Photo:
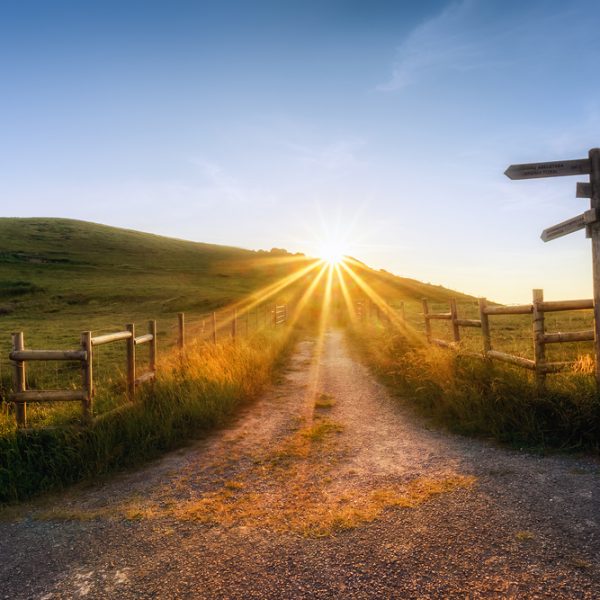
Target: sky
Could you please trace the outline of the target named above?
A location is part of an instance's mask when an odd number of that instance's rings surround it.
[[[342,239],[346,252],[376,268],[508,303],[529,301],[532,288],[543,288],[548,299],[591,297],[591,248],[582,231],[545,244],[539,239],[542,229],[589,209],[589,200],[575,198],[575,177],[510,182],[503,174],[508,164],[587,157],[588,149],[600,145],[600,13],[596,1],[428,0],[412,2],[374,0],[184,1],[64,1],[0,0],[0,216],[41,216],[75,218],[187,239],[257,249],[276,247],[314,255],[327,238]]]

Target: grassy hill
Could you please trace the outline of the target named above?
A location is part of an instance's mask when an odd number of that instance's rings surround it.
[[[192,242],[74,220],[42,218],[0,218],[0,352],[6,356],[10,331],[25,330],[27,346],[69,346],[82,330],[120,329],[126,322],[156,318],[160,322],[173,324],[178,310],[191,315],[208,312],[235,302],[308,264],[310,259],[288,255],[284,252],[257,252],[231,247]],[[443,301],[452,295],[464,298],[462,294],[372,269],[362,264],[353,268],[377,292],[391,301],[419,302],[422,297]],[[277,299],[284,302],[290,294],[283,290]],[[298,282],[298,286],[307,285],[312,273]]]
[[[288,268],[269,253],[260,253],[229,247],[190,242],[84,222],[62,219],[27,219],[3,218],[0,222],[0,336],[16,328],[30,330],[28,339],[38,339],[56,331],[56,323],[61,322],[62,334],[70,335],[84,329],[98,329],[123,325],[127,320],[173,317],[177,311],[205,312],[228,304],[281,277]]]

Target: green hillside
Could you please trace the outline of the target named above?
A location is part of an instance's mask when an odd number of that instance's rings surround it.
[[[270,254],[229,247],[197,243],[73,220],[32,218],[28,219],[2,218],[0,224],[0,337],[15,329],[27,329],[29,341],[55,333],[57,322],[61,325],[61,337],[87,329],[111,328],[136,319],[173,317],[178,311],[201,313],[226,305],[283,276],[290,267]]]
[[[141,322],[149,318],[173,324],[176,312],[183,311],[191,315],[203,313],[231,304],[307,265],[310,259],[288,255],[284,251],[256,252],[238,248],[198,243],[74,220],[41,218],[0,218],[0,351],[4,352],[9,342],[9,333],[14,330],[25,330],[27,345],[61,346],[76,340],[80,331],[121,328],[125,322]],[[423,297],[439,300],[462,295],[439,287],[377,271],[361,265],[353,268],[373,289],[392,302],[402,300],[417,303]],[[282,290],[277,300],[286,300],[291,293]],[[302,287],[312,277],[312,273],[297,284]]]

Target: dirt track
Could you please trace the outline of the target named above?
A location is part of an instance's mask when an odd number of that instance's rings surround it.
[[[230,427],[137,472],[116,477],[104,485],[75,491],[30,507],[22,514],[0,523],[0,598],[480,598],[600,598],[599,462],[567,457],[546,458],[501,449],[481,441],[465,439],[432,429],[396,403],[350,353],[340,331],[327,333],[322,349],[316,342],[301,342],[283,381],[242,413]]]

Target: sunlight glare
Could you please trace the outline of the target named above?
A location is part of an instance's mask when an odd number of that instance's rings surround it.
[[[321,242],[318,252],[318,257],[330,265],[333,266],[337,265],[343,262],[345,258],[345,250],[342,244],[336,241]]]

